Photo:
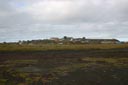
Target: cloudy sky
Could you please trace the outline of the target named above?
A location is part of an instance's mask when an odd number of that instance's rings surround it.
[[[116,38],[122,40],[128,40],[128,0],[0,0],[0,42],[7,41],[29,40],[34,39],[38,39],[54,37],[62,37],[66,35],[67,36],[77,37],[98,38]]]

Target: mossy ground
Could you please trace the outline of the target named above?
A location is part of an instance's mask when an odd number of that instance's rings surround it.
[[[118,45],[117,44],[113,45],[104,44],[100,45],[101,44],[93,45],[89,45],[53,45],[29,46],[7,45],[1,45],[0,48],[0,85],[127,85],[128,83],[128,73],[127,75],[128,69],[128,45],[124,44]]]
[[[17,85],[33,85],[31,84],[35,82],[38,83],[39,81],[42,82],[48,83],[51,85],[78,85],[83,83],[87,85],[95,85],[99,83],[99,84],[101,83],[103,85],[112,84],[111,82],[113,81],[115,82],[114,84],[119,85],[126,83],[127,83],[126,81],[128,77],[128,76],[126,73],[128,70],[128,58],[94,58],[86,57],[84,58],[65,58],[53,59],[31,60],[8,60],[1,63],[0,67],[1,71],[0,76],[0,84],[3,85],[12,85],[16,84]],[[25,68],[29,68],[32,67],[32,69],[27,69],[32,71],[34,66],[34,69],[40,69],[40,71],[39,72],[35,72],[35,70],[30,72],[25,70],[20,70]],[[122,79],[125,79],[123,83],[122,80]],[[40,84],[34,84],[37,85],[42,85]],[[115,83],[117,82],[115,81],[119,82],[120,83]],[[12,79],[13,77],[13,81]],[[107,78],[104,78],[105,77]],[[94,79],[95,78],[97,79]]]

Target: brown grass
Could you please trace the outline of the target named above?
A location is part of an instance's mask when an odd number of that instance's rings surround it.
[[[55,50],[82,50],[97,49],[113,49],[124,48],[128,48],[128,44],[81,44],[75,45],[71,44],[67,45],[63,45],[51,44],[52,45],[48,44],[36,45],[18,45],[14,44],[16,45],[12,44],[9,44],[5,45],[0,45],[0,51],[40,51]]]

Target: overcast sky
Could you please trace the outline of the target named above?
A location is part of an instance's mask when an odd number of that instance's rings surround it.
[[[54,37],[61,37],[66,36],[77,37],[98,38],[116,38],[122,40],[128,40],[128,0],[0,0],[0,42],[7,41],[29,40],[34,39],[38,39]]]

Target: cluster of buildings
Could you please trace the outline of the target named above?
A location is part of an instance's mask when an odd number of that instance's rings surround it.
[[[121,42],[120,41],[116,39],[89,39],[84,37],[80,38],[76,38],[64,36],[64,37],[60,39],[61,38],[54,38],[56,37],[49,39],[59,43],[67,43],[65,42],[69,43],[67,42],[72,43],[79,43],[83,44],[81,43],[85,44],[83,43],[88,44],[92,43],[101,44],[106,44],[104,43],[108,44],[106,43],[110,44],[108,43],[112,44],[116,44]]]
[[[63,38],[53,37],[49,39],[38,40],[24,41],[20,41],[19,44],[116,44],[120,43],[120,41],[116,39],[91,39],[83,37],[81,38],[76,38],[64,36]]]

